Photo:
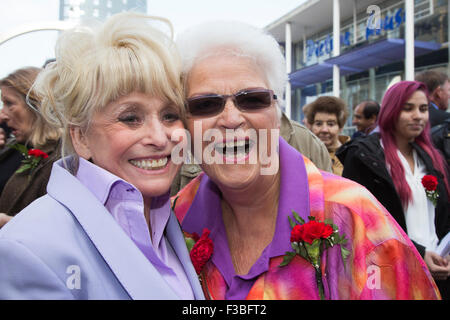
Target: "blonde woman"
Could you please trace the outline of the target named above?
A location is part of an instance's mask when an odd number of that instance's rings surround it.
[[[30,90],[41,69],[34,67],[25,67],[17,70],[0,80],[1,98],[4,106],[2,112],[7,124],[12,130],[16,140],[9,142],[9,145],[19,144],[24,145],[28,149],[38,149],[45,153],[45,157],[39,157],[35,167],[24,170],[20,162],[13,169],[12,174],[2,190],[0,200],[0,228],[15,215],[33,201],[46,193],[46,186],[50,176],[52,165],[60,156],[58,149],[61,134],[61,130],[49,124],[42,116],[40,112],[40,100],[36,93]],[[12,148],[8,153],[17,154]],[[15,169],[21,169],[14,173]]]
[[[0,231],[0,299],[202,299],[203,295],[177,220],[171,211],[168,191],[179,167],[171,160],[171,152],[177,142],[169,139],[176,129],[182,129],[183,99],[180,78],[180,64],[171,39],[147,22],[168,23],[164,20],[130,13],[124,13],[112,17],[99,28],[82,28],[67,32],[58,40],[56,62],[50,64],[36,81],[36,89],[42,98],[42,111],[48,119],[63,127],[63,155],[68,155],[54,164],[46,195],[23,210]]]

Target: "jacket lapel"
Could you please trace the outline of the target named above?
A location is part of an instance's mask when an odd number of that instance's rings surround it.
[[[106,209],[75,177],[62,167],[62,159],[54,164],[52,172],[47,188],[48,194],[69,209],[80,224],[111,270],[132,299],[158,300],[169,299],[179,299],[158,272],[120,227]]]
[[[197,275],[191,261],[190,257],[180,226],[176,217],[172,211],[168,223],[166,230],[166,235],[170,243],[178,257],[185,271],[190,283],[194,293],[195,298],[198,300],[205,300],[204,295]]]

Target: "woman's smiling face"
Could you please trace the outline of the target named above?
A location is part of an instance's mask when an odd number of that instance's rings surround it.
[[[338,121],[336,114],[323,112],[317,112],[314,117],[314,121],[311,127],[311,131],[323,142],[328,149],[335,147],[338,142],[338,138],[342,128],[339,128]]]
[[[210,144],[214,144],[213,154],[224,162],[205,163],[207,159],[203,158],[201,166],[207,175],[218,184],[233,189],[241,189],[260,180],[263,165],[260,156],[261,154],[270,155],[276,153],[276,145],[271,150],[271,129],[279,129],[279,121],[275,99],[267,108],[250,111],[243,111],[236,106],[232,98],[228,98],[222,111],[217,114],[202,117],[194,116],[188,116],[187,127],[196,142],[201,139],[203,157],[205,150]],[[230,55],[216,55],[201,60],[195,64],[189,74],[187,81],[187,99],[193,98],[204,95],[230,95],[247,90],[262,89],[269,89],[267,82],[256,63],[249,58]],[[214,130],[220,134],[223,140],[212,142],[197,134],[195,128],[196,124],[200,127],[203,135],[209,131]],[[263,128],[268,133],[266,145],[260,145],[261,134]],[[236,136],[230,139],[228,133],[232,133]],[[256,133],[251,136],[249,132]],[[250,162],[249,159],[257,159]]]
[[[100,111],[95,113],[87,131],[83,132],[78,128],[70,130],[76,153],[86,159],[92,159],[93,163],[114,174],[135,186],[145,197],[152,197],[161,195],[168,191],[180,165],[174,164],[171,158],[171,151],[179,141],[172,141],[171,137],[175,130],[180,129],[180,133],[185,131],[177,107],[156,97],[137,92],[133,92],[110,103]],[[186,141],[183,135],[180,139]]]

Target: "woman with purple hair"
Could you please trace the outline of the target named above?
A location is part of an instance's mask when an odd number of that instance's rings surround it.
[[[379,132],[344,146],[339,151],[337,155],[344,165],[343,177],[349,178],[365,186],[383,205],[407,233],[424,259],[435,280],[439,280],[437,285],[447,283],[444,287],[440,286],[441,291],[447,291],[450,272],[450,264],[446,258],[435,253],[439,243],[450,230],[448,169],[444,160],[431,142],[428,118],[428,93],[424,83],[413,81],[401,81],[388,89],[384,96],[378,120]]]

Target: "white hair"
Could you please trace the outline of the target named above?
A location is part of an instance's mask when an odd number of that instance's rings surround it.
[[[237,21],[210,21],[192,27],[177,36],[176,42],[182,59],[182,71],[185,82],[191,70],[198,61],[211,56],[229,54],[246,57],[253,59],[268,82],[269,88],[277,95],[278,107],[278,114],[281,118],[281,108],[284,104],[283,95],[288,77],[286,71],[286,62],[279,45],[276,40],[262,29]]]

